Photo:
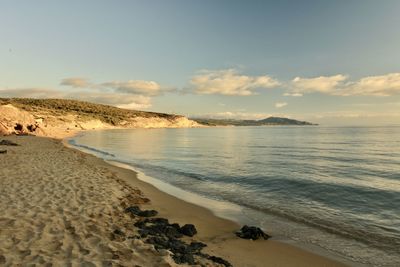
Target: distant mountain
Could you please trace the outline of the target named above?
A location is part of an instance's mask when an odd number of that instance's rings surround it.
[[[261,120],[255,122],[260,123],[262,124],[260,125],[269,125],[273,124],[284,125],[315,125],[309,122],[296,120],[292,119],[277,117],[270,117],[265,119]]]
[[[197,118],[190,118],[199,123],[204,125],[215,126],[257,126],[280,125],[317,125],[309,122],[279,117],[270,117],[265,119],[259,120],[246,120],[224,119],[219,119]]]

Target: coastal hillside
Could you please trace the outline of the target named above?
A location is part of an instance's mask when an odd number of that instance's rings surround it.
[[[40,99],[18,98],[0,98],[0,134],[33,134],[42,136],[57,137],[61,138],[65,136],[73,134],[81,130],[123,128],[138,128],[185,127],[195,127],[200,125],[196,122],[190,120],[183,116],[160,113],[131,110],[123,109],[111,106],[86,102],[82,101],[62,99]]]
[[[201,124],[211,126],[258,126],[281,125],[296,125],[300,126],[309,125],[317,125],[309,122],[296,120],[287,118],[275,117],[270,117],[265,119],[259,120],[246,120],[224,119],[218,119],[196,118],[192,119]]]

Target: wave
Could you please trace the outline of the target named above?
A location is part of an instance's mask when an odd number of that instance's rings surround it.
[[[182,171],[154,165],[135,163],[117,160],[123,163],[131,165],[155,176],[159,179],[165,180],[167,178],[172,179],[169,182],[185,190],[193,192],[209,198],[217,199],[230,202],[250,209],[284,218],[294,222],[300,223],[346,238],[352,239],[389,252],[400,253],[400,233],[391,229],[380,228],[381,232],[376,229],[368,231],[368,227],[373,228],[373,224],[363,228],[356,222],[362,218],[355,218],[346,221],[333,218],[328,218],[313,216],[316,211],[308,212],[294,211],[290,209],[282,209],[283,206],[273,206],[267,207],[259,203],[251,203],[242,197],[258,193],[245,188],[246,184],[232,184],[221,177],[211,182],[208,177],[195,173]],[[280,186],[282,191],[286,190],[289,195],[291,191],[303,191],[304,196],[314,196],[314,200],[318,202],[323,200],[319,197],[330,192],[334,192],[339,195],[339,200],[350,194],[360,201],[360,207],[364,197],[370,195],[379,196],[384,199],[396,197],[399,192],[393,192],[381,190],[375,190],[358,187],[334,184],[317,184],[311,181],[297,180],[286,180],[274,179],[271,183]],[[348,204],[345,199],[343,203],[335,203],[338,207],[336,212],[345,212]],[[228,188],[231,188],[235,195],[240,197],[228,196],[222,192]],[[189,180],[194,179],[200,182],[207,182],[205,188],[203,183],[195,185],[198,190],[193,190],[194,183]],[[183,184],[176,181],[176,175],[188,180]],[[393,207],[393,212],[396,212],[397,207]],[[212,192],[220,190],[218,194]],[[250,179],[256,181],[260,179]],[[257,186],[256,183],[251,186]]]
[[[149,171],[154,172],[154,171],[162,174],[167,174],[169,178],[170,177],[177,175],[181,177],[190,178],[200,181],[207,181],[209,177],[197,173],[178,170],[161,166],[151,164],[147,164],[129,161],[119,160],[122,163],[129,164],[133,166],[134,167],[142,169]]]
[[[73,139],[69,139],[71,140],[68,140],[68,144],[69,144],[75,147],[79,148],[83,148],[83,149],[91,151],[105,156],[115,157],[115,155],[111,153],[94,148],[89,146],[76,143],[77,142]]]

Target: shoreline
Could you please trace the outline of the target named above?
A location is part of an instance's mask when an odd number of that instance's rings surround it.
[[[107,161],[89,152],[85,152],[67,142],[67,138],[62,140],[63,144],[67,147],[92,156],[102,161],[116,171],[121,179],[131,186],[138,187],[151,201],[143,206],[145,208],[158,210],[160,216],[179,223],[192,223],[200,230],[196,238],[208,245],[204,250],[210,253],[218,254],[236,266],[264,266],[266,257],[271,260],[271,266],[365,266],[334,254],[320,247],[311,245],[303,246],[294,243],[290,240],[279,240],[271,239],[267,241],[261,240],[254,241],[237,238],[234,233],[240,229],[242,225],[234,220],[240,212],[240,206],[230,203],[226,206],[220,207],[222,213],[213,211],[201,202],[196,204],[196,200],[211,202],[210,205],[220,204],[224,202],[209,199],[173,186],[162,181],[142,174],[129,165],[116,161]],[[176,190],[183,191],[187,198],[182,197],[182,192],[178,192],[178,197],[171,194]],[[165,191],[165,186],[173,188]],[[148,177],[143,180],[140,175]],[[242,217],[245,224],[246,217]],[[188,201],[193,195],[194,199]]]
[[[207,266],[218,266],[211,256],[221,257],[235,266],[322,266],[346,266],[346,264],[279,241],[271,240],[260,240],[254,241],[237,238],[234,233],[240,229],[240,225],[232,221],[215,216],[209,209],[189,203],[161,191],[154,186],[139,179],[136,172],[109,164],[102,159],[68,146],[61,140],[32,136],[9,136],[1,138],[20,144],[16,146],[8,146],[6,154],[1,155],[0,166],[0,201],[0,263],[9,266],[31,264],[46,265],[125,266],[176,266],[171,253],[164,249],[157,249],[141,236],[140,229],[132,225],[144,220],[138,216],[134,216],[126,211],[127,206],[138,205],[143,209],[155,209],[159,213],[157,217],[168,218],[171,223],[194,224],[199,232],[193,238],[183,237],[182,242],[202,242],[208,244],[201,254],[194,254],[197,263]]]
[[[176,214],[172,207],[166,206],[163,202],[164,198],[173,198],[184,203],[179,205],[193,205],[195,209],[206,209],[202,212],[207,216],[215,217],[220,220],[224,220],[230,227],[227,228],[231,231],[224,229],[220,229],[215,232],[216,236],[230,234],[227,238],[250,243],[255,242],[261,243],[268,242],[272,242],[281,245],[288,246],[282,249],[297,249],[303,252],[307,252],[336,262],[343,266],[366,266],[360,263],[351,261],[325,249],[316,245],[308,244],[300,244],[296,243],[292,240],[288,239],[277,238],[273,236],[267,241],[258,240],[254,241],[245,240],[237,238],[234,233],[238,230],[245,224],[257,226],[253,222],[241,214],[243,207],[232,203],[210,199],[185,190],[181,189],[140,172],[129,165],[121,162],[104,160],[107,163],[118,168],[126,169],[135,173],[135,177],[131,184],[135,186],[137,182],[141,182],[145,184],[138,185],[140,189],[146,187],[147,195],[157,196],[149,199],[160,199],[159,202],[164,204],[152,204],[152,200],[147,206],[151,209],[165,209],[164,216],[168,218],[175,218],[183,223],[188,214]],[[214,241],[206,236],[204,242]],[[198,223],[199,218],[195,217],[194,220]],[[294,266],[303,266],[296,262]],[[165,194],[166,196],[160,197],[156,195]],[[268,235],[268,229],[263,229]],[[174,191],[178,195],[173,195]],[[196,226],[198,225],[193,222]]]

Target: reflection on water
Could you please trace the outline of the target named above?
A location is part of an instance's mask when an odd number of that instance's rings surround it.
[[[247,217],[272,231],[279,236],[284,236],[305,242],[311,242],[356,259],[374,264],[384,264],[391,265],[400,261],[400,141],[400,127],[337,127],[228,127],[222,128],[187,129],[149,129],[96,131],[74,138],[75,145],[82,145],[115,155],[115,157],[102,153],[102,157],[127,163],[151,176],[182,189],[199,194],[209,199],[218,199],[241,206]],[[281,218],[279,225],[271,225],[277,218]]]
[[[201,204],[201,206],[207,208],[212,207],[211,211],[217,215],[223,218],[230,220],[235,220],[239,219],[243,223],[249,223],[251,222],[248,218],[244,217],[243,210],[241,206],[228,202],[223,201],[219,201],[201,196],[202,195],[195,194],[181,189],[164,182],[161,180],[148,176],[126,164],[114,161],[107,161],[108,163],[113,165],[119,167],[130,169],[137,172],[137,178],[145,182],[154,185],[158,189],[169,194],[185,200],[187,202],[198,205]]]

